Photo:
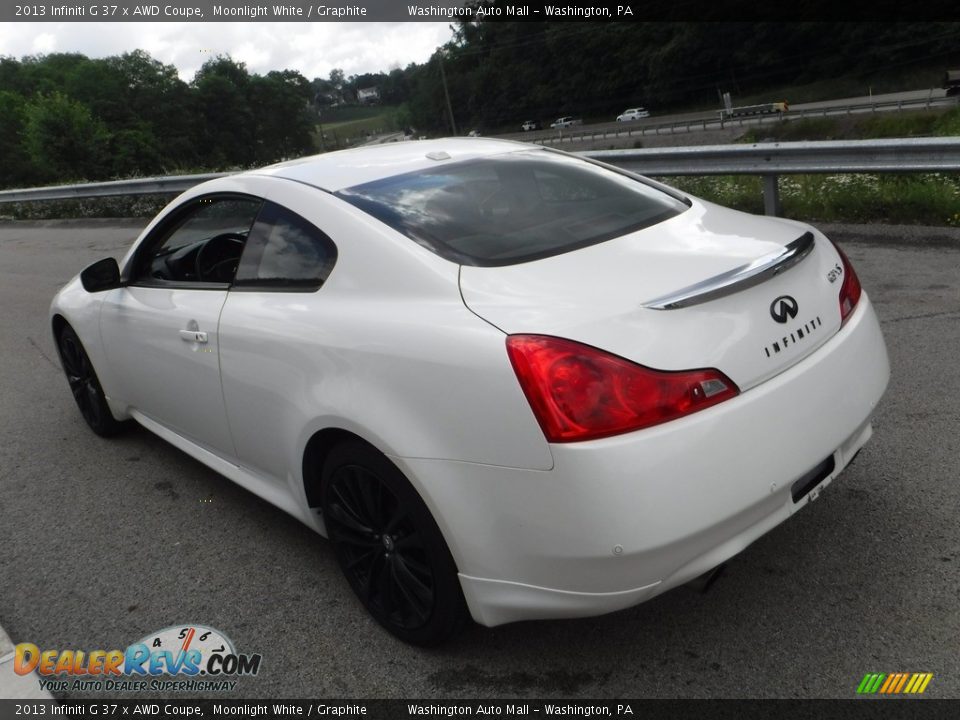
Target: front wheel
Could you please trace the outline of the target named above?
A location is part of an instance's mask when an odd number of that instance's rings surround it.
[[[359,440],[337,446],[330,452],[322,472],[322,506],[327,530],[341,568],[353,590],[371,615],[392,634],[409,643],[424,646],[436,645],[457,633],[467,619],[467,611],[457,575],[456,565],[437,525],[425,504],[396,466],[374,448]]]
[[[98,378],[87,354],[75,331],[69,325],[65,325],[60,332],[57,341],[58,352],[73,396],[87,424],[98,436],[107,437],[115,435],[124,429],[125,424],[116,420],[110,410]]]

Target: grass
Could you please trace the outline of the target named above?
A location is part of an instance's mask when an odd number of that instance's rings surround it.
[[[394,113],[398,106],[375,104],[368,105],[343,105],[325,108],[323,109],[321,118],[325,124],[339,124],[370,119],[388,113]]]
[[[755,92],[738,93],[735,87],[723,86],[723,90],[731,92],[734,106],[741,106],[787,100],[791,105],[850,97],[867,97],[890,93],[915,90],[919,88],[941,88],[945,68],[955,63],[943,58],[936,60],[926,58],[910,65],[882,69],[875,73],[842,76]],[[705,94],[702,102],[682,103],[669,103],[657,108],[657,114],[711,110],[719,110],[718,98],[714,90]]]
[[[325,109],[321,118],[324,135],[324,145],[327,150],[353,145],[360,141],[365,140],[368,134],[374,135],[399,130],[398,106],[372,105],[370,106],[347,106]],[[315,133],[315,143],[318,149],[321,147],[318,127]]]
[[[751,143],[765,141],[841,140],[943,136],[960,136],[960,106],[947,110],[938,109],[813,118],[788,118],[775,124],[752,128],[739,138],[738,142]]]
[[[861,174],[781,176],[779,183],[783,214],[788,217],[814,222],[876,223],[960,226],[960,176],[955,174],[925,173],[897,175]],[[763,202],[760,177],[747,176],[665,178],[666,182],[684,191],[719,204],[753,213],[763,213]]]
[[[746,105],[777,101],[785,99],[792,104],[796,104],[848,97],[867,97],[922,88],[940,88],[942,84],[943,72],[946,65],[938,63],[933,65],[904,69],[893,72],[860,76],[845,76],[803,84],[783,87],[775,91],[770,91],[734,97],[734,105]]]
[[[147,218],[155,215],[178,194],[165,194],[68,200],[7,203],[0,205],[0,219],[14,219],[21,220],[71,218]]]
[[[913,173],[900,175],[888,174],[799,175],[780,177],[781,204],[785,216],[808,221],[937,225],[960,226],[960,173]],[[787,120],[747,131],[737,142],[829,140],[843,140],[937,136],[960,137],[960,107],[951,109]],[[760,177],[752,176],[668,177],[667,182],[685,191],[716,203],[754,213],[764,212]]]

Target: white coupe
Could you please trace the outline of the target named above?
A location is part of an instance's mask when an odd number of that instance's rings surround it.
[[[204,183],[179,196],[148,225],[120,263],[108,257],[67,283],[52,302],[52,329],[72,393],[93,432],[110,436],[131,419],[329,538],[346,578],[369,612],[392,633],[409,642],[431,645],[449,637],[469,617],[487,626],[528,619],[595,615],[634,605],[710,572],[805,505],[841,472],[871,436],[870,418],[889,380],[887,353],[874,310],[846,256],[821,233],[805,224],[727,210],[619,169],[542,147],[493,140],[461,138],[377,146],[301,159]]]
[[[619,122],[636,120],[650,117],[650,113],[646,109],[641,107],[642,108],[633,108],[625,110],[624,112],[617,116],[616,121]]]

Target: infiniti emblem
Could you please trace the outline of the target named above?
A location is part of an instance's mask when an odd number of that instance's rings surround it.
[[[798,303],[793,297],[785,295],[776,298],[770,305],[770,316],[777,322],[783,324],[796,317],[798,313]]]

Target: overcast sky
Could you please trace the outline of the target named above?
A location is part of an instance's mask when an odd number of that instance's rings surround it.
[[[332,69],[341,68],[346,76],[388,70],[427,60],[435,48],[449,40],[452,34],[448,23],[409,22],[405,23],[277,23],[271,22],[185,23],[0,23],[0,54],[20,58],[25,55],[59,52],[78,52],[91,57],[104,57],[138,49],[146,50],[154,59],[176,66],[182,79],[189,82],[198,68],[208,59],[218,54],[226,54],[245,63],[250,71],[259,74],[282,69],[299,70],[306,78],[327,77]]]

